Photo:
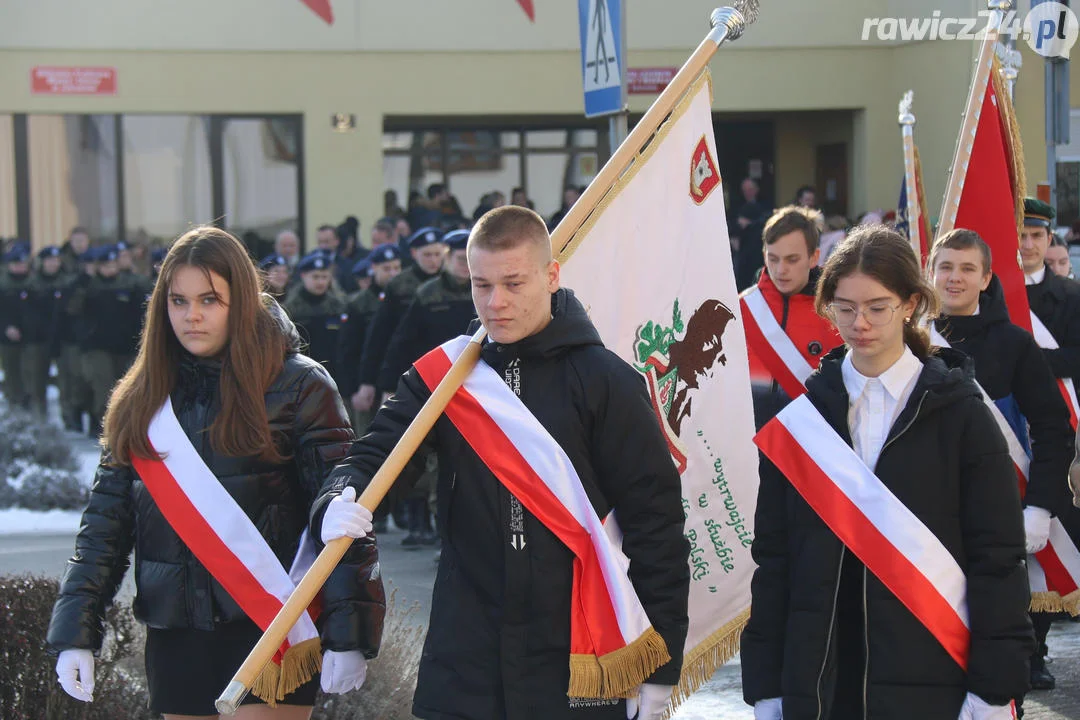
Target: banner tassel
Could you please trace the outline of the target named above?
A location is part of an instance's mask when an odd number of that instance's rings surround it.
[[[280,667],[276,662],[269,662],[262,670],[252,685],[251,692],[271,707],[275,707],[277,703],[308,681],[321,669],[322,656],[320,639],[313,638],[290,647],[282,658]]]

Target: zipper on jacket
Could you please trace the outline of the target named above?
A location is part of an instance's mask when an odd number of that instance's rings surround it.
[[[879,463],[880,461],[880,457],[889,446],[909,430],[918,417],[925,399],[928,394],[928,391],[924,391],[920,398],[914,414],[909,422],[894,436],[885,443],[879,455]]]
[[[830,618],[829,630],[827,636],[824,657],[816,687],[816,692],[818,703],[817,720],[822,720],[823,704],[821,691],[822,680],[828,661],[828,655],[836,619],[836,614],[838,602],[838,597],[842,575],[842,569],[844,556],[846,551],[846,547],[842,545],[841,550],[834,596],[833,606]]]
[[[863,695],[863,716],[864,720],[868,718],[869,714],[868,707],[868,686],[869,664],[869,640],[868,633],[869,629],[868,610],[868,593],[867,589],[868,571],[864,564],[863,589],[864,633],[864,672]]]
[[[869,649],[868,592],[867,588],[868,570],[864,564],[863,587],[864,654],[863,713],[863,718],[868,718],[868,697]],[[924,391],[921,395],[914,414],[909,422],[883,446],[879,458],[889,446],[907,432],[912,426],[918,417],[928,392]]]

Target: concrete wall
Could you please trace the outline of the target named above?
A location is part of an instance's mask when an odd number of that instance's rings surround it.
[[[395,0],[332,0],[336,20],[329,26],[297,0],[198,0],[155,4],[152,13],[141,0],[6,2],[0,27],[0,113],[296,113],[303,114],[308,233],[320,222],[358,212],[366,228],[382,212],[381,137],[385,116],[579,116],[582,110],[577,20],[572,2],[538,3],[536,24],[530,23],[514,0]],[[974,48],[972,42],[868,43],[859,39],[865,17],[891,14],[929,15],[932,3],[884,0],[872,2],[769,0],[760,21],[738,42],[722,49],[711,62],[716,112],[777,113],[777,196],[787,198],[799,184],[813,181],[815,145],[850,138],[850,213],[895,205],[903,167],[896,105],[905,89],[915,90],[916,138],[923,159],[930,213],[937,213],[967,91]],[[629,65],[635,67],[680,65],[707,30],[706,16],[716,3],[702,0],[633,0],[629,18]],[[91,97],[31,95],[29,75],[35,65],[111,66],[117,68],[119,89],[115,96]],[[1042,59],[1026,50],[1016,99],[1024,136],[1030,185],[1045,179],[1042,108]],[[336,133],[329,126],[332,113],[355,113],[356,130]],[[974,14],[978,3],[966,0],[933,4],[947,12]],[[631,110],[643,111],[653,98],[632,95]],[[1080,78],[1073,77],[1073,94],[1080,99]]]

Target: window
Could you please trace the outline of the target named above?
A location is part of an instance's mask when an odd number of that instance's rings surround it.
[[[119,233],[116,131],[116,117],[111,115],[34,115],[27,119],[31,242],[35,248],[63,242],[72,228],[77,225],[85,227],[93,238],[115,242]]]
[[[440,128],[408,131],[395,128],[397,121],[389,120],[383,139],[385,187],[395,192],[403,206],[411,192],[424,194],[431,183],[446,183],[466,216],[470,217],[484,195],[499,190],[509,202],[513,187],[524,187],[536,210],[548,218],[561,207],[564,184],[587,185],[598,172],[600,156],[598,149],[599,133],[595,127],[575,127],[571,119],[562,127],[531,127],[527,124],[511,128],[483,127],[491,120],[477,118],[476,129]],[[415,127],[417,123],[404,120],[399,124]]]
[[[18,234],[15,161],[14,150],[14,124],[12,115],[0,115],[0,238],[12,237]]]
[[[129,232],[167,240],[177,236],[190,227],[213,221],[210,161],[206,119],[201,116],[187,115],[126,115],[123,120],[124,156],[124,187],[126,226]]]
[[[224,125],[222,145],[225,226],[239,237],[248,232],[254,232],[264,238],[274,238],[282,229],[297,229],[299,213],[298,123],[285,119],[227,119]]]

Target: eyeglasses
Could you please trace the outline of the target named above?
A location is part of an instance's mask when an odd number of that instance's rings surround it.
[[[854,324],[858,316],[862,315],[871,326],[881,326],[889,324],[892,320],[896,311],[902,305],[874,304],[860,310],[853,306],[845,304],[831,303],[828,307],[829,312],[836,324],[841,327],[849,327]]]

